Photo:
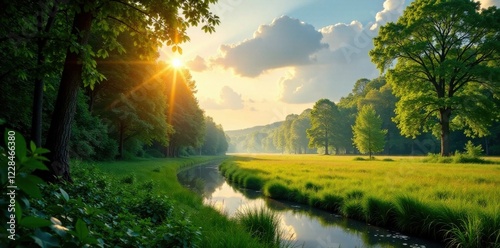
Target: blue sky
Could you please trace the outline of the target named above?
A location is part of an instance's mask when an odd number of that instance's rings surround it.
[[[411,1],[405,0],[227,0],[221,0],[211,8],[222,19],[214,34],[205,34],[198,28],[192,28],[187,32],[192,41],[182,45],[184,52],[182,56],[172,54],[167,47],[162,50],[161,59],[169,60],[178,56],[191,71],[198,88],[197,97],[206,114],[213,117],[215,122],[222,124],[225,130],[232,130],[267,124],[285,119],[288,114],[300,114],[304,109],[312,107],[314,103],[321,98],[327,98],[335,102],[350,92],[357,79],[364,78],[371,79],[380,76],[367,53],[373,48],[372,39],[377,35],[379,27],[390,21],[396,21]],[[485,5],[500,4],[500,0],[481,0]]]

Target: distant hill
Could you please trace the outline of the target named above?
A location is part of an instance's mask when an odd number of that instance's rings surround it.
[[[225,131],[226,134],[231,137],[232,136],[240,136],[247,135],[253,133],[257,131],[265,131],[272,130],[280,126],[284,121],[280,121],[271,124],[259,126],[256,126],[248,128],[236,130],[233,130]]]
[[[262,140],[265,139],[268,147],[272,147],[272,136],[269,135],[280,127],[284,121],[280,121],[271,124],[260,126],[258,126],[237,130],[224,131],[229,138],[229,145],[228,152],[270,152],[264,148],[266,147],[262,147]],[[271,152],[275,152],[273,149]]]

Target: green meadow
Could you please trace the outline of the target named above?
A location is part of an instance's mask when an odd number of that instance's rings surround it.
[[[451,247],[500,247],[500,167],[498,158],[488,158],[496,164],[469,164],[435,163],[424,162],[423,157],[387,157],[374,160],[363,160],[350,156],[284,155],[237,155],[221,164],[221,170],[227,179],[248,188],[262,190],[265,195],[272,198],[289,200],[340,213],[345,216],[378,225],[397,229],[409,234],[435,239],[444,242]]]

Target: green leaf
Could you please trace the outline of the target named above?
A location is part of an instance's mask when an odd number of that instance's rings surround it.
[[[15,141],[16,155],[19,160],[22,161],[26,158],[27,152],[27,148],[26,150],[27,145],[25,140],[23,136],[19,132],[15,132]]]
[[[35,198],[41,198],[42,196],[40,189],[39,189],[37,184],[40,183],[44,183],[41,179],[37,177],[32,175],[29,175],[25,177],[18,177],[16,180],[17,185],[22,191]]]
[[[59,242],[52,234],[45,232],[42,231],[38,229],[35,230],[35,235],[31,236],[34,240],[36,244],[43,248],[54,247],[59,247]]]
[[[25,165],[27,169],[32,170],[38,169],[41,170],[48,170],[48,168],[40,161],[34,158],[30,158],[23,162],[23,165]]]
[[[45,148],[38,147],[38,149],[37,147],[34,153],[39,154],[43,154],[48,153],[51,151]]]
[[[82,219],[78,219],[76,223],[75,230],[77,238],[81,241],[84,242],[88,236],[89,232],[89,231],[86,224]]]
[[[52,221],[41,218],[32,216],[28,216],[24,218],[19,222],[19,225],[29,228],[37,228],[44,227],[52,225]]]
[[[64,199],[67,201],[69,200],[69,196],[68,193],[61,188],[59,189]]]
[[[16,220],[19,222],[22,218],[22,208],[19,202],[17,201],[16,200],[15,207],[15,212]]]
[[[172,52],[176,53],[174,52],[176,52],[178,47],[177,46],[173,46],[172,48]]]
[[[32,141],[30,141],[30,144],[31,152],[34,153],[36,149],[36,146],[34,142]]]

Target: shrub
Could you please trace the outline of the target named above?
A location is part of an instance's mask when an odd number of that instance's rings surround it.
[[[466,155],[470,158],[478,158],[482,155],[483,151],[482,146],[480,145],[474,146],[474,145],[470,140],[466,143],[465,147]]]
[[[131,174],[126,176],[125,176],[120,179],[120,183],[127,184],[134,184],[136,182],[136,178],[135,174]]]

